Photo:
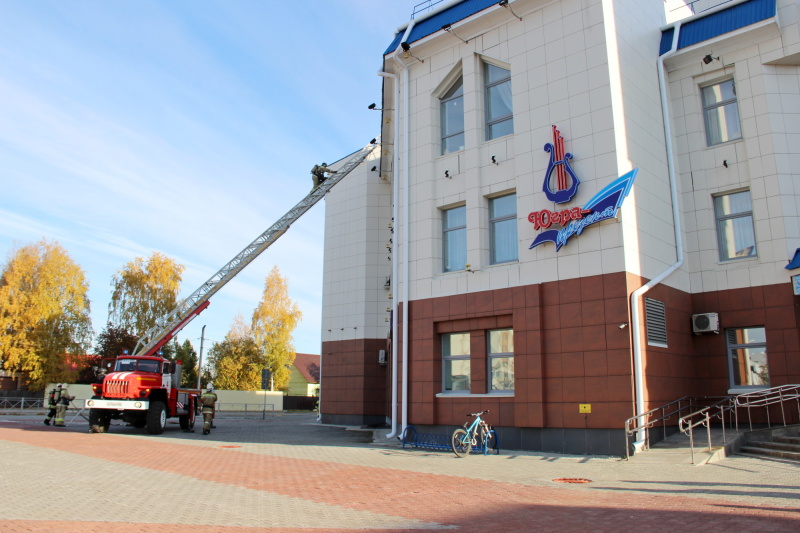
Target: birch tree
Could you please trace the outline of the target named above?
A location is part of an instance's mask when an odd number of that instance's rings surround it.
[[[260,382],[261,370],[265,365],[265,360],[254,339],[251,331],[241,315],[237,315],[230,330],[222,342],[215,343],[209,351],[208,363],[212,370],[214,388],[224,390],[260,390]]]
[[[25,373],[30,390],[40,390],[53,381],[76,381],[79,369],[73,362],[86,354],[93,334],[90,315],[90,302],[87,295],[89,286],[84,272],[58,242],[49,242],[44,239],[38,243],[22,246],[9,252],[8,259],[0,272],[0,360],[7,371]]]
[[[139,257],[128,263],[113,276],[112,283],[113,290],[109,310],[109,322],[134,333],[139,338],[149,329],[156,324],[156,320],[166,315],[176,307],[184,267],[165,255],[154,251],[147,260]]]
[[[256,344],[264,355],[266,366],[271,371],[274,381],[274,387],[279,390],[285,390],[288,386],[292,367],[295,357],[295,351],[292,341],[292,333],[303,317],[298,305],[289,298],[287,281],[280,273],[279,269],[275,265],[266,278],[262,297],[252,316],[252,334]]]

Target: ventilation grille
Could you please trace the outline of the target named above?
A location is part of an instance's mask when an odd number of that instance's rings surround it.
[[[648,345],[660,347],[667,347],[666,311],[664,302],[648,298],[645,298],[646,332]]]

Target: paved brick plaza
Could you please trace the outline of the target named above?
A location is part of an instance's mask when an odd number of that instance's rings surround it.
[[[40,418],[0,416],[0,532],[30,531],[144,533],[352,531],[365,529],[404,531],[452,529],[469,532],[502,531],[615,531],[637,529],[646,531],[701,530],[705,531],[800,531],[800,466],[780,462],[740,457],[705,466],[648,464],[611,459],[504,453],[498,456],[457,458],[451,453],[383,447],[360,442],[359,434],[316,424],[311,414],[285,414],[266,420],[220,420],[213,434],[204,438],[200,431],[185,433],[172,423],[161,437],[115,423],[110,434],[87,434],[87,424],[79,419],[66,430],[42,426]],[[592,483],[568,485],[552,482],[557,478],[591,478]]]

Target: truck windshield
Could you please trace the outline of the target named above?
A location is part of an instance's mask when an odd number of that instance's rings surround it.
[[[130,372],[134,371],[156,373],[160,373],[160,362],[153,360],[122,359],[118,359],[115,366],[115,371]]]

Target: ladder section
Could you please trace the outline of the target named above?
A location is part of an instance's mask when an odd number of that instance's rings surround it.
[[[374,141],[352,155],[340,169],[325,180],[269,228],[261,234],[216,273],[189,296],[180,302],[175,309],[163,317],[139,339],[133,353],[137,355],[152,355],[175,335],[196,316],[207,307],[209,298],[225,285],[269,247],[288,230],[290,226],[327,194],[333,187],[366,159],[378,145]]]

